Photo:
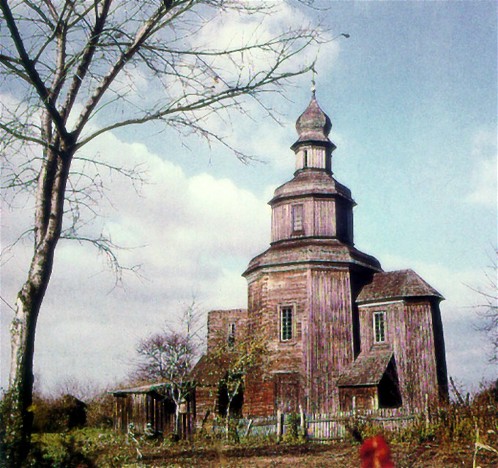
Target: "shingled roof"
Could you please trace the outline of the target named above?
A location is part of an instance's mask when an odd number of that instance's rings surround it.
[[[386,370],[393,355],[393,351],[389,348],[382,347],[378,349],[373,349],[367,352],[361,352],[350,368],[345,371],[339,378],[337,384],[339,387],[362,386],[370,386],[379,384]]]
[[[194,367],[191,373],[191,378],[203,386],[216,386],[226,373],[229,363],[229,358],[214,360],[209,358],[207,355],[203,355]]]
[[[329,140],[328,136],[331,130],[332,126],[331,120],[323,111],[320,107],[316,99],[315,93],[313,92],[311,101],[306,109],[297,120],[296,127],[299,137],[298,139],[291,148],[295,149],[299,144],[307,142],[321,142],[328,146],[335,148],[335,145]]]
[[[361,304],[386,299],[395,299],[411,297],[422,297],[433,296],[444,299],[438,291],[433,288],[411,269],[397,271],[374,273],[371,283],[364,286],[357,298],[356,303]]]

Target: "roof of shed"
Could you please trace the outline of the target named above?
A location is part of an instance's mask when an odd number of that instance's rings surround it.
[[[356,301],[359,304],[384,299],[390,299],[410,297],[419,297],[434,296],[444,300],[442,295],[421,278],[417,273],[410,269],[388,272],[383,272],[375,273],[371,282],[363,287]]]
[[[154,392],[159,393],[170,385],[167,383],[156,383],[150,384],[130,388],[122,389],[118,389],[107,392],[115,395],[124,394],[143,394],[150,393]]]
[[[350,367],[339,378],[337,384],[339,387],[362,386],[371,386],[379,384],[386,370],[393,355],[393,351],[389,348],[383,347],[378,349],[374,348],[367,352],[362,352]]]

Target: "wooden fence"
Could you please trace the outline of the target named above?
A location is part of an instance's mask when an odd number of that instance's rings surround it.
[[[353,430],[361,430],[370,425],[377,427],[383,431],[398,432],[419,423],[429,424],[428,414],[424,412],[416,412],[408,413],[399,409],[380,409],[378,410],[350,411],[337,412],[332,414],[322,414],[318,413],[310,414],[289,414],[279,413],[275,416],[260,418],[242,419],[238,420],[236,427],[238,437],[249,436],[274,436],[278,439],[282,437],[297,426],[298,433],[305,435],[307,439],[315,442],[344,439],[350,437]],[[214,430],[219,433],[225,429],[221,426],[216,426]]]
[[[399,432],[417,423],[426,419],[424,413],[407,413],[397,409],[378,409],[380,410],[356,411],[349,411],[339,412],[332,414],[310,414],[305,416],[304,428],[302,426],[302,431],[309,440],[322,441],[343,439],[350,436],[354,430],[361,430],[370,425],[378,428],[382,431]]]

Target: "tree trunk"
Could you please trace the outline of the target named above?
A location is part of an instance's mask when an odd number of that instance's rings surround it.
[[[56,155],[52,153],[47,155],[39,177],[37,195],[37,206],[35,218],[35,247],[27,279],[17,297],[15,315],[11,325],[11,363],[9,389],[6,396],[3,412],[5,431],[2,452],[8,467],[20,467],[28,456],[33,420],[32,396],[33,384],[33,361],[36,326],[39,312],[51,277],[56,246],[61,234],[65,191],[73,151],[61,151]]]
[[[182,437],[180,423],[180,407],[179,403],[175,402],[176,407],[175,410],[175,434],[177,439],[180,440]]]
[[[230,413],[231,399],[229,399],[226,412],[225,428],[225,432],[226,432],[225,436],[227,443],[229,440],[229,433]]]
[[[6,399],[6,412],[5,454],[8,465],[14,467],[21,466],[28,453],[33,419],[32,404],[33,376],[33,360],[36,324],[43,296],[33,285],[31,278],[29,278],[18,295],[15,315],[11,327],[11,369],[9,390]]]

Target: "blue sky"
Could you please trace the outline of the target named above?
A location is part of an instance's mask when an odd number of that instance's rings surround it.
[[[352,37],[338,39],[317,51],[317,98],[333,122],[331,137],[338,147],[332,160],[335,177],[351,189],[355,200],[355,240],[358,248],[378,258],[385,270],[412,267],[447,298],[442,305],[449,373],[468,387],[476,386],[482,377],[495,378],[498,372],[486,363],[486,340],[474,330],[476,305],[483,301],[470,287],[482,285],[497,243],[496,169],[497,113],[497,8],[495,2],[464,1],[460,2],[323,2],[323,10],[312,12],[284,8],[277,20],[280,24],[313,17],[330,31],[330,38],[345,31]],[[101,223],[118,243],[138,247],[120,254],[125,262],[142,264],[142,278],[127,277],[122,288],[113,289],[113,278],[94,251],[78,244],[61,243],[51,285],[40,318],[37,341],[36,373],[47,389],[69,376],[103,383],[119,381],[129,369],[136,341],[173,318],[194,295],[203,309],[246,306],[246,282],[240,276],[251,258],[269,246],[270,211],[266,204],[275,188],[292,177],[294,160],[290,145],[296,140],[294,122],[310,101],[310,75],[292,81],[285,99],[275,96],[268,101],[281,117],[281,125],[260,116],[254,107],[253,121],[237,116],[225,125],[214,122],[214,128],[224,130],[231,142],[262,160],[246,167],[219,145],[211,147],[193,137],[182,141],[176,133],[156,127],[132,128],[99,139],[88,149],[112,156],[126,154],[130,162],[146,161],[151,179],[138,198],[119,178],[112,181],[111,204],[101,207]],[[2,267],[2,296],[12,303],[26,273],[31,245],[27,242],[17,246]],[[2,241],[6,245],[30,219],[30,210],[3,208]],[[7,376],[9,310],[2,305],[2,383]],[[220,29],[220,39],[227,39],[233,28]]]

